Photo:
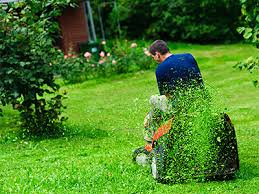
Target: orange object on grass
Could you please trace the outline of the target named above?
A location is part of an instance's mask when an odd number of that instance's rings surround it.
[[[152,141],[156,141],[157,140],[164,135],[168,133],[170,132],[168,131],[170,131],[173,119],[172,117],[171,119],[166,122],[165,124],[158,128],[153,137]]]

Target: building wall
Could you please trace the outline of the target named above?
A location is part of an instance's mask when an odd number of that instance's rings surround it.
[[[60,24],[61,32],[60,46],[64,53],[67,54],[71,51],[74,52],[78,52],[79,50],[79,43],[84,43],[88,41],[87,23],[84,9],[83,2],[81,2],[79,7],[73,8],[66,8],[58,19]]]

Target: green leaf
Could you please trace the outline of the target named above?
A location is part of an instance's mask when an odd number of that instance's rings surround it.
[[[245,39],[249,39],[253,34],[252,33],[252,29],[251,28],[247,28],[246,27],[245,32],[243,36]]]
[[[9,69],[6,73],[7,74],[11,74],[14,70],[13,69]]]
[[[20,62],[20,66],[23,67],[27,64],[24,62]]]
[[[40,78],[41,79],[38,79],[39,84],[40,83],[43,83],[44,81],[44,80]]]
[[[12,84],[13,83],[13,79],[8,79],[4,80],[5,83]]]
[[[244,32],[245,28],[246,27],[238,27],[237,30],[238,33],[241,34]]]

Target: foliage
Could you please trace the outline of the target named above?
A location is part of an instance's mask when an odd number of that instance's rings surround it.
[[[154,61],[153,61],[144,45],[142,47],[133,42],[134,43],[130,43],[130,42],[126,40],[124,41],[116,41],[112,48],[112,52],[113,51],[115,56],[118,63],[119,64],[115,66],[115,70],[119,75],[120,73],[135,72],[141,70],[145,70],[149,69],[154,66]]]
[[[258,76],[259,70],[259,56],[255,57],[250,57],[247,59],[241,62],[239,62],[233,67],[235,68],[239,68],[237,69],[241,70],[245,69],[251,73],[257,74]],[[254,85],[257,86],[258,86],[258,81],[256,78],[253,82]]]
[[[178,0],[169,2],[165,0],[138,0],[133,2],[129,0],[119,0],[117,3],[117,10],[115,7],[110,11],[103,9],[103,15],[109,15],[104,18],[104,23],[106,31],[110,36],[115,33],[118,34],[118,15],[121,28],[121,34],[131,38],[141,38],[143,37],[155,39],[160,39],[158,38],[181,41],[189,41],[202,43],[215,42],[230,40],[235,40],[239,38],[236,28],[238,24],[241,13],[241,7],[239,2],[234,0],[221,0],[217,1],[207,0],[190,1],[186,0]],[[95,11],[102,1],[99,0],[94,0],[94,9]],[[95,24],[99,23],[99,18],[96,18]]]
[[[56,61],[54,62],[53,66],[55,69],[55,74],[56,76],[60,76],[67,82],[72,83],[81,82],[85,80],[87,80],[87,76],[86,72],[89,73],[87,70],[86,65],[88,65],[83,57],[76,57],[64,58],[64,54],[60,51]]]
[[[57,55],[57,51],[53,46],[52,34],[56,32],[56,23],[53,24],[54,17],[59,16],[61,8],[70,3],[70,1],[65,2],[55,0],[51,1],[22,1],[17,3],[5,5],[0,4],[0,68],[0,101],[3,106],[10,104],[21,113],[22,128],[25,133],[38,136],[45,135],[53,135],[62,131],[61,124],[65,118],[60,116],[63,107],[62,102],[63,95],[57,95],[47,100],[44,94],[54,94],[58,91],[59,87],[55,82],[54,77],[54,69],[52,66],[53,61]]]
[[[251,42],[257,46],[255,47],[259,47],[259,4],[257,0],[241,0],[242,8],[242,15],[243,25],[242,27],[238,27],[237,30],[240,34],[243,34],[243,37],[250,42]]]
[[[254,0],[241,0],[242,8],[243,25],[242,27],[238,27],[237,30],[240,34],[243,34],[244,39],[253,44],[258,48],[259,48],[259,5],[258,1]],[[251,73],[253,73],[258,74],[259,66],[259,56],[258,56],[254,58],[250,56],[247,60],[237,63],[233,68],[237,68],[241,70],[245,69]],[[256,78],[253,82],[256,87],[258,85],[258,81]]]
[[[117,74],[130,73],[135,72],[141,70],[146,70],[154,67],[154,61],[153,61],[144,45],[140,46],[133,42],[125,41],[122,40],[118,41],[108,42],[103,41],[103,50],[99,50],[98,56],[93,52],[89,49],[82,55],[76,55],[71,53],[67,56],[60,53],[58,58],[55,62],[54,67],[56,67],[56,74],[61,76],[66,82],[71,83],[76,83],[91,79],[103,77],[110,77]]]
[[[238,2],[234,0],[227,0],[229,1],[222,0],[218,1],[204,0],[195,1],[191,2],[187,0],[178,0],[168,4],[168,1],[156,1],[151,4],[152,14],[153,17],[158,18],[158,21],[152,25],[151,25],[149,29],[150,35],[158,33],[162,38],[166,33],[172,38],[178,40],[183,40],[200,42],[205,43],[215,41],[233,40],[236,36],[235,31],[235,27],[238,22],[238,18],[240,14],[240,6]],[[163,11],[162,15],[158,8],[162,6]],[[161,26],[162,30],[158,31]],[[166,29],[170,29],[170,31],[166,31]]]

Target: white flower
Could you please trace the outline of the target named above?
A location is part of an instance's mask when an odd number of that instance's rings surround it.
[[[133,48],[137,47],[137,44],[136,43],[132,43],[130,47]]]
[[[108,57],[112,55],[108,52],[106,56]]]
[[[112,62],[113,66],[114,65],[117,63],[116,60],[113,59]]]
[[[100,43],[103,45],[107,44],[106,43],[106,41],[104,40]]]

